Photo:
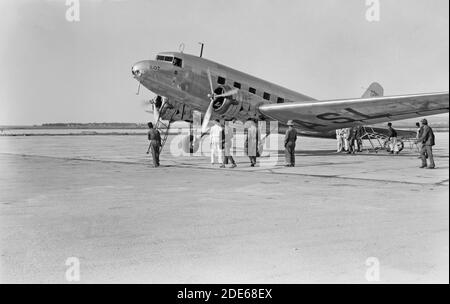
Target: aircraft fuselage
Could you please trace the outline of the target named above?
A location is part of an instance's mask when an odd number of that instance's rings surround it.
[[[266,81],[228,67],[206,59],[183,53],[166,52],[158,54],[156,60],[146,60],[136,63],[132,69],[134,77],[145,87],[156,94],[167,98],[174,110],[167,113],[161,113],[163,119],[192,121],[192,111],[205,112],[210,102],[208,95],[210,91],[207,74],[211,72],[214,91],[219,94],[232,89],[236,88],[240,91],[231,98],[222,98],[215,101],[212,119],[219,118],[244,121],[249,118],[262,119],[268,119],[259,114],[258,107],[264,104],[295,102],[303,101],[308,102],[315,101],[311,97],[298,93]]]

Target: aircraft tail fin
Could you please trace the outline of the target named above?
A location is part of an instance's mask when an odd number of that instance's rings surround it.
[[[363,95],[362,98],[381,97],[384,95],[384,90],[382,86],[379,83],[375,82],[371,84]]]

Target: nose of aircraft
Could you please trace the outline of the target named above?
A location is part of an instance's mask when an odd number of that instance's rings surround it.
[[[135,78],[141,77],[142,76],[146,73],[148,72],[148,62],[146,61],[142,61],[135,63],[132,67],[132,73]]]

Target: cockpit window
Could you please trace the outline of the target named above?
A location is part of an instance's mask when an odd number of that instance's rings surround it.
[[[172,62],[174,58],[174,57],[171,56],[157,55],[157,58],[155,58],[159,61],[161,61]]]
[[[182,59],[176,57],[170,56],[161,55],[157,55],[156,58],[157,61],[162,61],[169,62],[176,66],[181,67],[182,67]]]

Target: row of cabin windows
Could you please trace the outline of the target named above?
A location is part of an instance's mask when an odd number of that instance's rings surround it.
[[[218,84],[225,85],[226,81],[227,80],[223,77],[219,76],[217,82]],[[264,91],[263,96],[263,98],[266,100],[270,101],[271,96],[272,95]],[[238,82],[234,82],[234,87],[240,89],[241,89],[242,85]],[[249,92],[253,94],[256,94],[256,89],[251,87],[248,88]],[[285,101],[285,99],[280,97],[277,98],[277,103],[284,103]]]

